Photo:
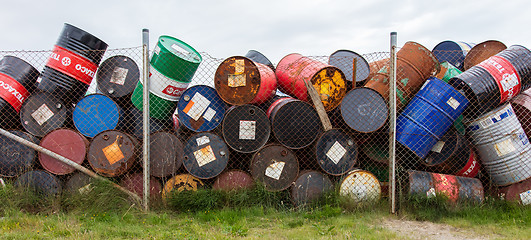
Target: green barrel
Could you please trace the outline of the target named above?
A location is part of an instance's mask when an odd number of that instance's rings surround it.
[[[175,38],[168,36],[160,36],[150,61],[150,107],[149,105],[150,116],[157,119],[170,119],[176,107],[179,97],[188,87],[202,59],[201,55],[193,48],[189,45]],[[132,102],[138,109],[143,110],[143,79],[141,78],[136,87],[131,97]]]
[[[441,70],[437,76],[436,77],[442,80],[447,83],[448,83],[449,79],[450,79],[462,73],[463,72],[448,62],[446,61],[442,63],[441,64]],[[464,116],[460,115],[453,124],[460,134],[463,135],[465,134],[465,128],[463,122],[463,117]]]

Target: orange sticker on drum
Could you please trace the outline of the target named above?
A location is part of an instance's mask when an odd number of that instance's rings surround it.
[[[125,157],[119,146],[118,141],[118,137],[120,136],[117,136],[115,142],[114,142],[110,145],[102,149],[102,150],[110,165],[112,165],[117,162],[125,158]]]

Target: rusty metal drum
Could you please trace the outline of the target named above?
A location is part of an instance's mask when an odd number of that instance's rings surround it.
[[[505,44],[499,41],[495,40],[488,40],[475,45],[468,52],[464,60],[463,67],[465,71],[478,64],[492,56],[493,56],[507,48]]]
[[[89,141],[77,131],[70,129],[57,129],[52,131],[42,138],[39,145],[68,159],[80,165],[84,162],[87,152]],[[44,169],[56,175],[62,175],[69,174],[75,171],[75,168],[63,163],[56,159],[46,154],[39,152],[38,156],[40,162]]]
[[[418,171],[412,170],[408,170],[409,184],[409,194],[427,197],[433,197],[439,194],[446,196],[450,202],[465,201],[469,201],[479,203],[483,202],[484,198],[484,189],[480,180],[476,178],[461,177],[450,175]]]
[[[341,175],[351,170],[356,163],[357,163],[358,149],[357,145],[353,137],[339,129],[332,129],[323,133],[317,141],[315,147],[315,153],[317,162],[321,168],[328,174],[336,176]]]
[[[233,191],[248,189],[252,188],[254,185],[254,181],[251,175],[244,171],[236,169],[232,169],[224,172],[217,177],[212,187],[214,190]]]
[[[295,154],[289,149],[281,145],[275,144],[271,144],[264,147],[254,154],[251,161],[250,171],[253,179],[264,184],[265,188],[270,191],[281,191],[287,189],[296,178],[299,172],[299,163]]]
[[[506,200],[509,201],[518,202],[524,206],[529,205],[531,204],[531,178],[528,179],[523,181],[522,182],[503,187],[499,188],[498,189],[498,193],[501,198]]]
[[[531,89],[529,89],[521,93],[511,100],[511,104],[519,121],[521,124],[523,129],[527,136],[531,136],[531,120],[530,122],[531,116]]]
[[[382,193],[381,186],[380,182],[375,175],[368,171],[359,169],[350,171],[341,181],[339,189],[340,196],[342,196],[347,200],[347,204],[356,206],[372,204],[376,203],[381,197]]]
[[[183,165],[188,172],[195,177],[202,179],[209,179],[217,176],[227,167],[229,156],[229,149],[221,137],[213,133],[204,132],[192,135],[187,141],[184,147],[184,154]]]
[[[123,132],[114,130],[108,130],[103,132],[102,132],[95,136],[90,143],[87,156],[87,159],[90,165],[98,174],[108,177],[117,177],[127,172],[134,165],[140,149],[138,141],[133,137]]]
[[[186,191],[196,191],[204,186],[204,183],[199,179],[189,174],[180,174],[173,177],[167,181],[164,185],[162,192],[162,199],[166,199],[171,196],[171,192],[174,191],[179,191],[177,192]]]
[[[150,166],[151,176],[158,177],[167,177],[176,173],[182,165],[184,157],[184,147],[181,141],[174,133],[168,132],[160,131],[162,132],[156,132],[150,135]]]
[[[328,176],[320,172],[314,171],[305,171],[296,179],[291,189],[291,197],[292,201],[295,206],[300,207],[313,202],[317,200],[321,197],[327,192],[333,190],[333,185],[331,181]]]

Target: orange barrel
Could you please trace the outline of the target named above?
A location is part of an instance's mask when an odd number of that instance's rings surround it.
[[[90,165],[97,173],[107,177],[115,177],[126,173],[135,163],[136,158],[140,150],[138,141],[133,137],[123,132],[114,130],[108,130],[103,132],[102,132],[95,136],[90,143],[87,158]]]
[[[507,48],[505,44],[499,41],[495,40],[487,40],[472,47],[464,59],[463,70],[467,70],[476,65],[504,50]]]
[[[93,178],[86,174],[78,171],[74,173],[68,178],[68,179],[65,184],[64,190],[68,192],[73,194],[76,193],[83,194],[87,193],[91,191],[93,180],[94,182]]]
[[[323,133],[317,141],[314,149],[317,161],[320,167],[328,174],[337,176],[345,173],[352,169],[357,162],[358,152],[357,144],[352,136],[338,129],[332,129]]]
[[[521,124],[523,129],[527,136],[531,136],[531,121],[528,119],[531,119],[531,89],[529,89],[521,93],[511,100],[511,104],[519,121]]]
[[[104,94],[110,97],[121,107],[125,109],[132,107],[130,97],[134,90],[140,78],[140,71],[138,66],[133,59],[122,55],[116,55],[107,59],[100,65],[96,74],[97,84],[97,89]]]
[[[37,151],[32,148],[26,146],[3,135],[0,135],[0,176],[5,177],[15,177],[20,175],[27,171],[31,170],[35,163]],[[16,130],[10,130],[9,132],[17,136],[22,138],[35,144],[39,143],[40,140],[28,133]]]
[[[158,177],[166,177],[174,174],[178,171],[182,164],[184,156],[184,147],[182,143],[179,139],[175,134],[168,132],[162,132],[156,132],[150,135],[150,166],[151,176]]]
[[[40,142],[40,146],[58,154],[80,165],[84,162],[86,155],[89,143],[87,139],[77,131],[70,129],[57,129],[44,136]],[[71,173],[76,169],[46,154],[39,152],[38,157],[39,157],[39,161],[45,170],[57,175],[63,175]]]
[[[409,182],[409,195],[417,195],[427,197],[433,197],[439,194],[446,196],[450,202],[465,201],[473,201],[479,203],[483,202],[484,198],[484,189],[480,180],[475,178],[461,177],[457,176],[411,170],[408,170]]]
[[[358,206],[362,205],[373,204],[377,202],[381,198],[382,192],[380,182],[375,175],[368,171],[357,169],[352,171],[351,171],[341,180],[339,189],[340,196],[346,197],[347,204],[352,205]]]
[[[430,50],[418,43],[409,41],[397,52],[397,78],[396,82],[397,92],[397,108],[400,109],[406,106],[409,101],[421,87],[425,81],[429,77],[438,73],[440,69],[440,64]],[[364,86],[375,90],[381,94],[385,100],[389,99],[389,66],[384,66],[378,71],[372,79],[368,80]]]
[[[162,197],[163,199],[167,199],[170,195],[171,192],[175,190],[179,192],[184,191],[196,191],[200,188],[204,186],[203,182],[199,179],[189,174],[180,174],[173,177],[167,181],[164,185],[162,192]]]
[[[531,203],[531,178],[528,179],[522,182],[514,184],[504,187],[498,189],[498,193],[501,198],[510,201],[518,202],[525,206],[526,205],[530,205]]]
[[[120,185],[126,189],[136,194],[141,197],[143,197],[144,189],[143,182],[144,184],[143,177],[143,173],[133,173],[131,174],[127,174],[121,179]],[[149,188],[150,198],[159,199],[162,193],[162,186],[159,180],[154,177],[150,177],[149,183],[150,189]]]
[[[281,191],[287,189],[296,178],[299,172],[299,164],[296,155],[289,149],[283,146],[276,144],[271,144],[264,147],[254,154],[251,161],[250,171],[253,179],[264,184],[265,188],[270,191]]]
[[[261,63],[255,62],[248,58],[241,56],[233,56],[223,61],[217,68],[214,78],[215,88],[220,97],[226,102],[232,105],[253,104],[261,104],[272,98],[275,94],[277,89],[277,80],[274,71],[269,67]]]
[[[60,195],[62,191],[62,182],[55,176],[45,171],[41,170],[36,170],[34,171],[29,171],[21,175],[15,180],[14,185],[17,188],[19,188],[32,191],[43,196],[47,197],[51,197]]]
[[[296,53],[288,55],[281,59],[277,66],[275,73],[277,78],[280,91],[284,93],[297,98],[303,101],[312,101],[308,95],[305,84],[305,80],[312,84],[318,93],[326,111],[330,111],[336,108],[341,102],[347,90],[345,74],[338,68],[304,56]]]
[[[247,105],[234,106],[228,109],[224,117],[222,124],[222,131],[223,137],[228,146],[238,152],[247,153],[255,152],[266,144],[269,138],[271,130],[271,124],[265,112],[255,105],[245,104]]]
[[[327,63],[340,69],[344,74],[346,78],[347,82],[348,89],[357,85],[361,85],[369,76],[370,72],[370,68],[369,64],[365,58],[361,55],[357,53],[350,50],[338,50],[331,54]]]
[[[327,192],[333,190],[333,185],[328,176],[316,171],[304,171],[295,181],[291,189],[291,198],[294,205],[298,207],[303,206],[317,200]]]
[[[270,105],[267,111],[267,115],[271,122],[272,133],[277,140],[283,145],[292,149],[298,149],[306,147],[313,143],[318,137],[322,131],[322,125],[318,114],[315,108],[308,103],[303,101],[291,98],[280,98]]]
[[[195,177],[202,179],[209,179],[217,176],[227,167],[229,156],[229,149],[221,137],[212,133],[204,132],[192,135],[187,141],[184,147],[184,156],[183,165],[188,172]]]
[[[389,58],[385,58],[380,60],[374,61],[369,63],[369,67],[370,71],[369,76],[367,77],[367,81],[368,80],[372,79],[377,72],[385,66],[389,67]]]
[[[42,137],[52,130],[68,126],[72,121],[70,117],[72,110],[59,99],[48,93],[39,93],[33,94],[26,100],[22,106],[20,114],[21,122],[25,130],[31,134],[38,137]]]
[[[215,190],[232,191],[252,188],[254,185],[254,181],[250,174],[244,171],[236,169],[232,169],[234,170],[229,170],[224,172],[217,177],[212,187]]]

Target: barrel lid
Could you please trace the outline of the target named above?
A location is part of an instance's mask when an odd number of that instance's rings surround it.
[[[175,176],[170,179],[165,183],[163,188],[162,195],[163,199],[166,199],[171,196],[170,193],[174,190],[181,192],[182,191],[196,191],[204,186],[204,183],[199,179],[189,174],[180,174]]]
[[[240,105],[250,103],[255,98],[259,91],[261,86],[261,75],[257,65],[253,61],[248,58],[240,56],[234,56],[226,59],[218,66],[214,78],[215,88],[220,97],[226,102],[232,105]]]
[[[381,186],[380,182],[375,175],[368,171],[359,169],[357,169],[350,172],[341,180],[340,187],[340,195],[344,196],[349,198],[348,204],[353,204],[360,205],[376,203],[380,199],[381,195]]]
[[[121,175],[131,168],[135,162],[138,150],[139,152],[137,140],[125,133],[114,130],[108,130],[100,133],[94,137],[90,143],[87,158],[90,165],[97,173],[109,177],[113,177]]]
[[[169,132],[159,131],[161,132],[156,132],[150,135],[150,165],[151,175],[157,177],[168,177],[166,176],[174,175],[181,166],[183,161],[183,144],[175,134]]]
[[[433,48],[432,52],[439,61],[441,63],[446,62],[450,63],[457,68],[462,70],[465,57],[474,45],[475,44],[470,44],[465,42],[459,41],[455,41],[447,40],[439,43]]]
[[[32,168],[35,162],[35,158],[37,154],[35,150],[29,147],[15,141],[3,135],[0,135],[0,176],[5,177],[14,177],[18,176]],[[36,144],[40,143],[38,139],[28,133],[16,130],[10,130],[9,132],[24,139]]]
[[[323,133],[317,141],[315,149],[318,165],[327,173],[333,175],[341,175],[347,172],[356,164],[358,151],[356,143],[352,137],[339,129],[332,129]]]
[[[86,156],[88,145],[88,140],[79,133],[71,129],[56,129],[44,136],[40,142],[40,146],[58,154],[78,164],[82,164]],[[39,161],[43,167],[43,168],[52,173],[58,175],[63,175],[71,173],[76,169],[46,154],[39,152]]]
[[[388,116],[388,107],[385,99],[376,91],[369,88],[362,87],[353,89],[346,94],[340,106],[342,117],[346,124],[351,128],[359,132],[366,133],[374,132],[382,127],[386,123]]]
[[[338,68],[345,74],[346,80],[352,82],[354,78],[356,82],[361,82],[367,79],[370,73],[370,69],[369,64],[365,58],[361,55],[353,51],[349,50],[338,50],[331,54],[327,63]],[[356,65],[354,67],[354,60]],[[355,74],[353,74],[355,68]]]
[[[79,28],[67,23],[64,23],[64,26],[60,36],[56,44],[67,49],[75,51],[77,53],[86,57],[96,64],[99,64],[104,53],[108,46],[105,42],[91,34]]]
[[[271,124],[265,112],[257,106],[251,105],[242,105],[240,106],[232,106],[226,113],[222,125],[222,129],[223,137],[228,146],[238,152],[247,153],[255,152],[266,144],[269,138],[271,130]]]
[[[487,59],[506,49],[508,47],[503,43],[496,40],[488,40],[474,46],[468,53],[464,60],[464,69],[465,71]]]
[[[177,106],[179,121],[181,123],[189,129],[195,132],[199,132],[210,131],[218,127],[221,123],[227,107],[227,105],[219,96],[215,89],[209,86],[203,85],[197,85],[187,89],[180,97]]]
[[[96,77],[97,79],[97,88],[104,94],[114,99],[120,98],[132,94],[140,77],[140,74],[138,66],[133,59],[126,56],[116,55],[107,59],[99,66]]]
[[[217,135],[212,133],[202,132],[191,136],[186,143],[184,149],[184,157],[183,164],[186,170],[192,175],[201,179],[208,179],[213,178],[220,174],[227,166],[229,157],[229,150],[225,142]]]
[[[169,36],[164,35],[159,37],[158,46],[164,51],[168,51],[174,54],[175,56],[187,61],[190,62],[199,64],[202,60],[201,55],[192,47],[186,43],[176,38]]]
[[[42,137],[49,132],[55,129],[60,128],[66,125],[70,109],[60,100],[48,93],[41,92],[41,93],[32,94],[23,104],[20,114],[22,124],[25,130],[37,137]]]
[[[212,187],[214,190],[235,191],[245,189],[249,189],[254,185],[254,181],[249,173],[238,169],[233,169],[231,170],[225,171],[218,176],[215,181]]]
[[[29,171],[23,174],[16,179],[14,183],[15,187],[27,189],[35,192],[36,193],[41,194],[45,196],[56,196],[60,194],[62,190],[62,184],[59,179],[55,176],[47,172],[40,170],[36,170],[34,171]]]
[[[99,133],[106,130],[115,129],[118,125],[123,114],[121,108],[110,98],[102,94],[92,94],[86,96],[77,103],[73,112],[73,121],[76,128],[80,133],[87,137],[93,137]]]
[[[301,174],[295,181],[291,189],[292,202],[297,206],[301,206],[312,202],[318,199],[325,193],[333,189],[333,185],[329,178],[325,175],[319,172],[315,171],[308,171]]]
[[[299,172],[299,164],[296,156],[290,149],[278,144],[271,144],[264,147],[254,154],[252,159],[250,168],[253,179],[262,182],[267,190],[272,191],[281,191],[287,189],[296,178]]]

